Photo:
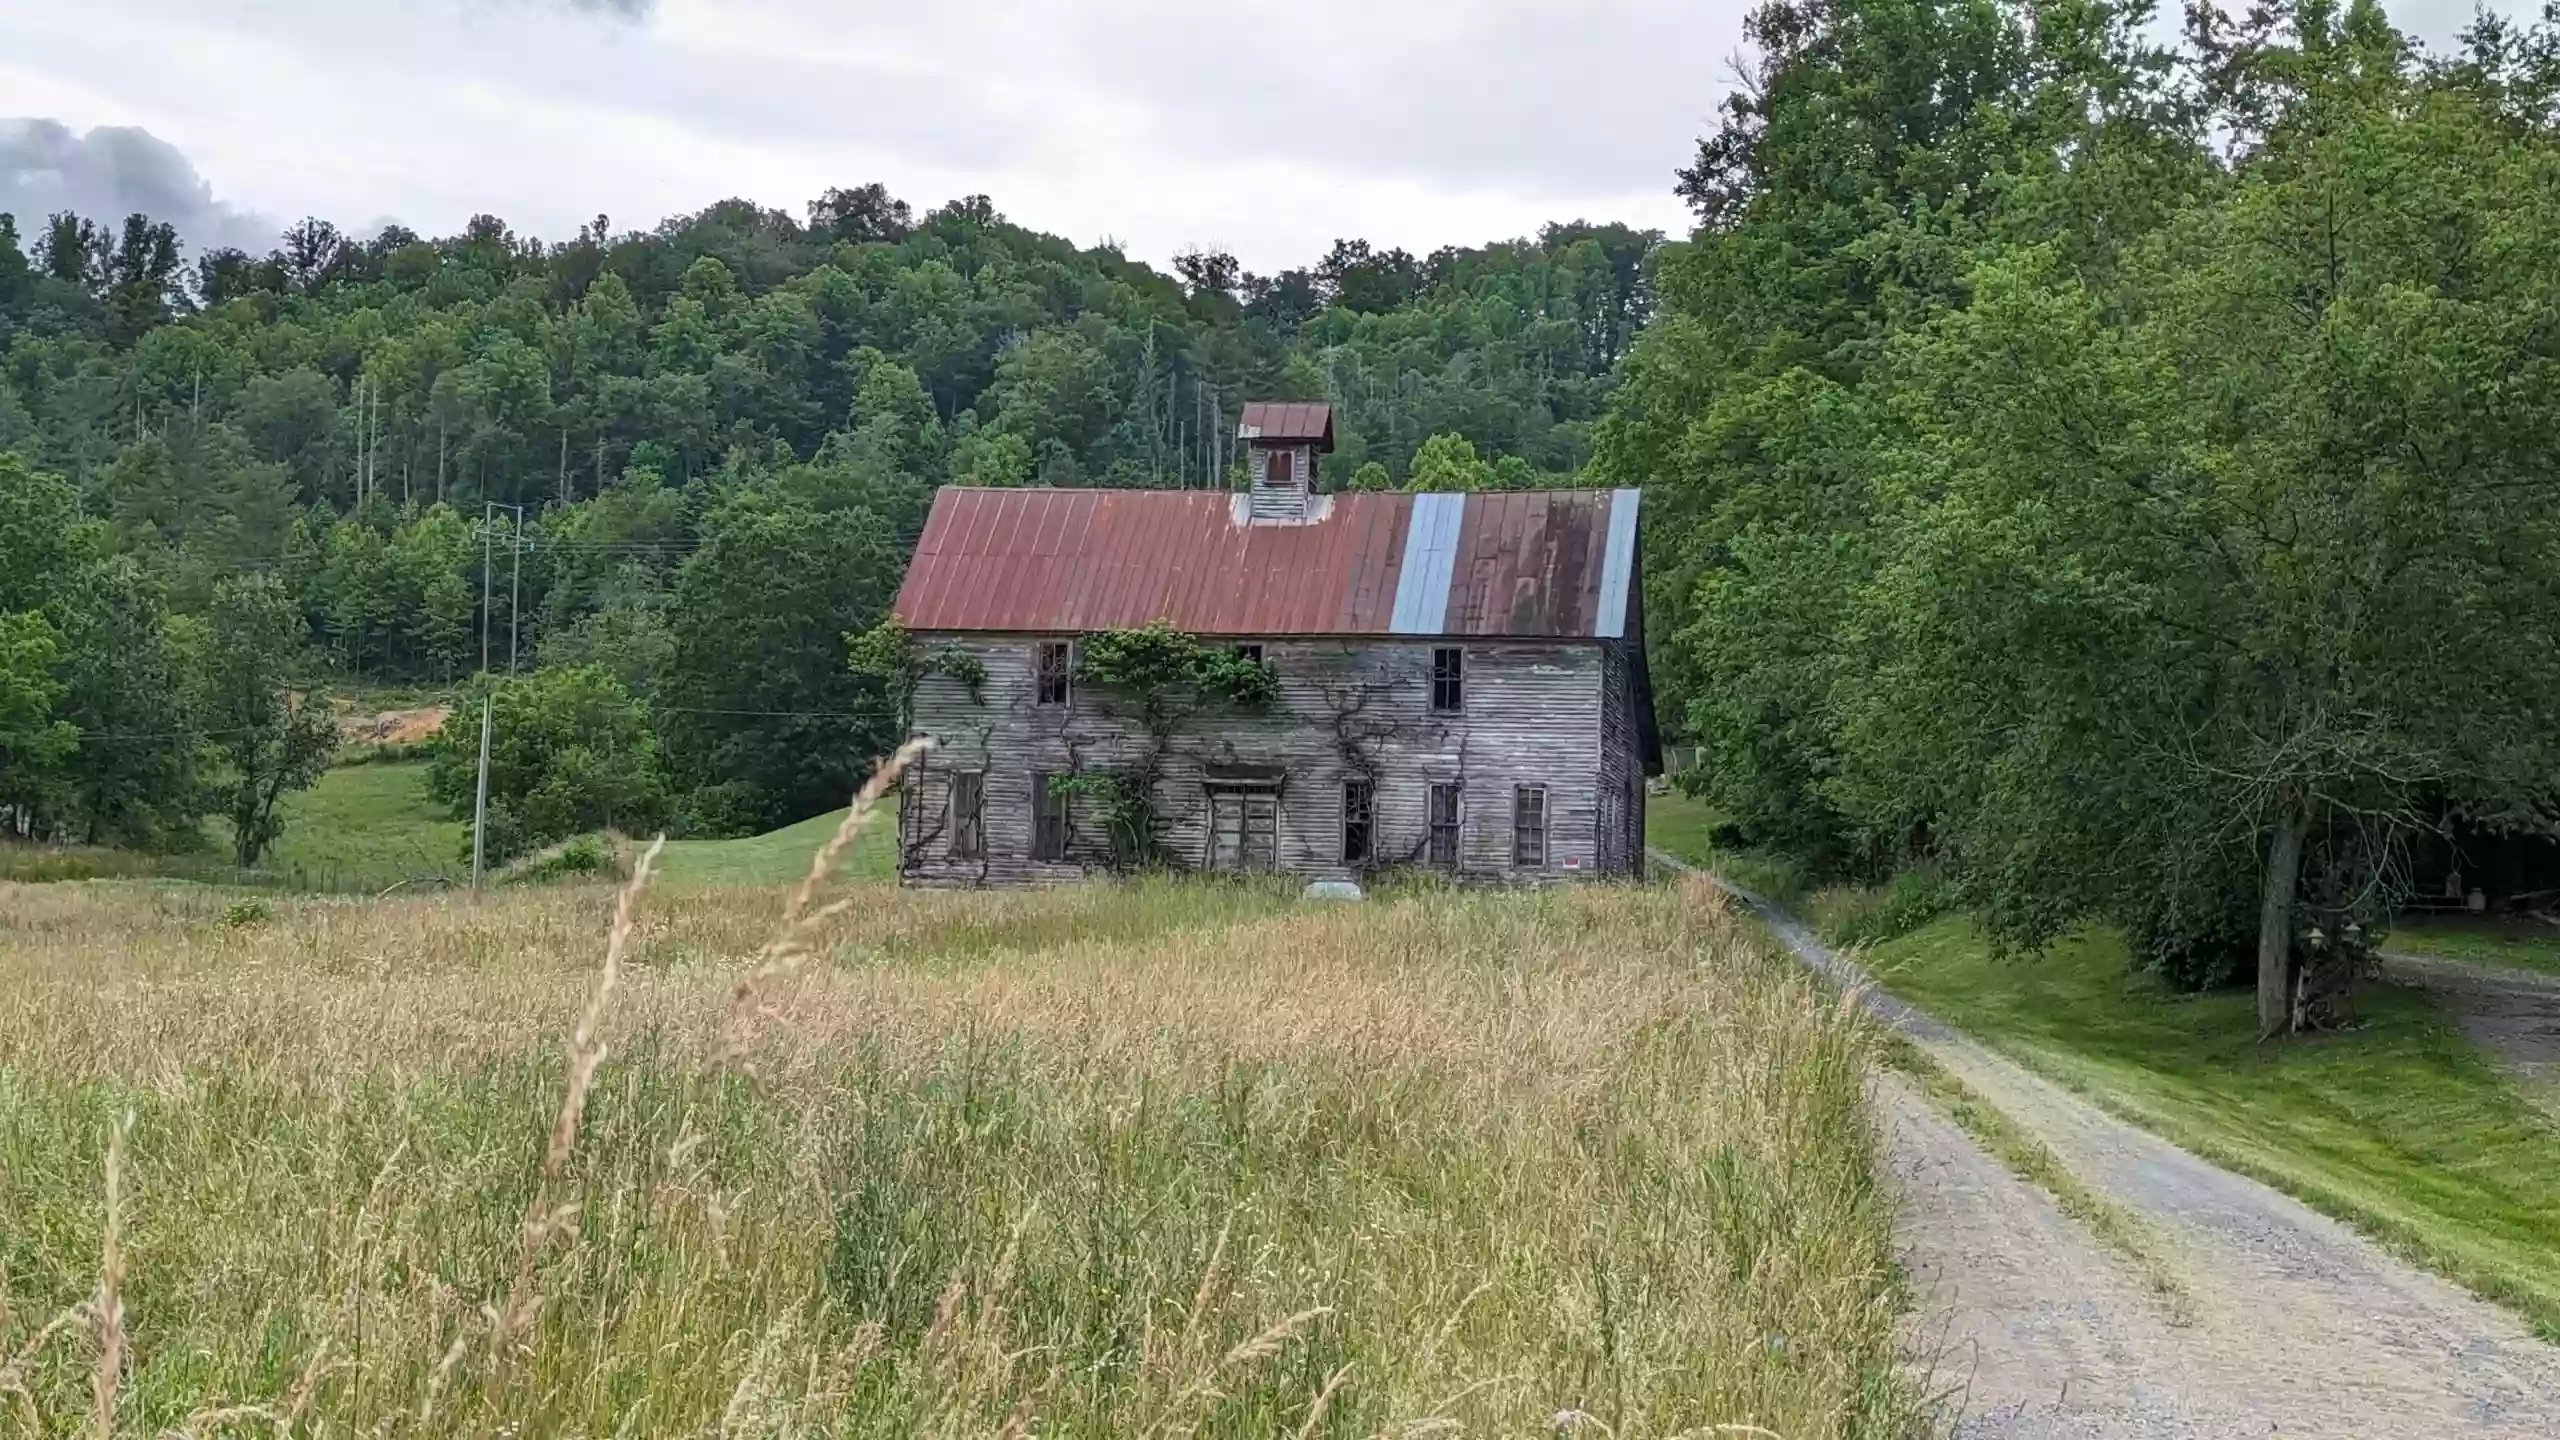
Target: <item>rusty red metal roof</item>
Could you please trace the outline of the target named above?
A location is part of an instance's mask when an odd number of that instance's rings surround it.
[[[1535,638],[1616,638],[1624,635],[1634,562],[1637,492],[1598,490],[1427,495],[1351,493],[1320,497],[1319,518],[1305,523],[1248,523],[1246,496],[1228,493],[1115,490],[1008,490],[952,487],[939,492],[894,609],[900,623],[915,631],[1073,633],[1143,626],[1161,619],[1191,633],[1224,636],[1431,635]]]
[[[1238,429],[1240,439],[1286,442],[1314,442],[1326,453],[1334,447],[1334,434],[1329,405],[1319,403],[1249,402],[1244,406]]]

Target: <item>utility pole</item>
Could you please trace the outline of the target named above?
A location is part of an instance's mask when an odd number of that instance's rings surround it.
[[[484,582],[483,611],[481,631],[482,650],[480,671],[485,676],[489,668],[490,656],[490,586],[492,570],[492,546],[494,522],[494,505],[484,500],[483,532],[484,548],[483,578]],[[438,484],[441,485],[441,465]]]
[[[483,534],[483,606],[481,675],[484,687],[483,710],[475,792],[471,888],[475,898],[481,889],[485,863],[485,836],[492,741],[494,690],[488,686],[490,655],[490,617],[493,582],[494,510],[499,506],[484,499]],[[521,506],[514,507],[518,536],[511,538],[513,564],[511,577],[510,672],[515,670],[517,633],[513,598],[520,593]]]
[[[481,888],[485,861],[485,837],[492,735],[493,693],[484,688],[483,717],[480,735],[473,830],[471,890],[476,898]]]
[[[508,508],[512,510],[511,551],[510,646],[509,653],[511,675],[517,671],[519,627],[521,557],[523,549],[521,532],[523,507],[519,504]]]

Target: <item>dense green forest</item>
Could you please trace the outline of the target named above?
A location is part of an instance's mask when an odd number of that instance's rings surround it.
[[[2259,969],[2263,1025],[2300,1023],[2296,943],[2381,923],[2404,892],[2410,843],[2447,826],[2549,836],[2560,806],[2560,14],[2526,27],[2483,16],[2450,55],[2423,54],[2368,0],[2191,10],[2182,44],[2159,44],[2147,9],[2078,0],[1782,0],[1751,22],[1759,66],[1680,182],[1705,223],[1660,275],[1660,314],[1635,350],[1596,444],[1598,476],[1646,486],[1659,685],[1706,759],[1696,775],[1739,841],[1783,849],[1836,873],[1937,866],[2008,941],[2033,947],[2092,917],[2117,922],[2171,979],[2211,984]]]
[[[152,845],[189,843],[206,809],[234,811],[234,834],[252,838],[307,762],[283,763],[286,713],[258,717],[277,762],[222,752],[201,655],[224,615],[286,603],[302,622],[270,670],[297,685],[448,684],[482,671],[579,669],[519,687],[522,786],[498,786],[499,853],[554,838],[574,820],[673,821],[701,834],[757,830],[840,805],[895,721],[880,687],[847,669],[845,639],[881,617],[937,484],[1225,487],[1236,462],[1235,417],[1247,398],[1328,398],[1337,406],[1342,480],[1367,486],[1555,483],[1579,470],[1620,360],[1647,318],[1656,236],[1619,226],[1555,225],[1534,240],[1417,256],[1346,240],[1315,265],[1262,278],[1221,253],[1184,254],[1172,274],[1010,224],[978,196],[924,214],[872,186],[828,191],[800,218],[736,201],[620,236],[602,218],[564,245],[517,237],[493,217],[442,240],[392,230],[361,241],[307,220],[263,258],[219,250],[182,264],[182,237],[152,218],[0,220],[0,470],[8,671],[0,712],[0,811],[21,834]],[[617,803],[587,792],[607,773],[640,778]]]
[[[1327,398],[1343,430],[1336,478],[1365,488],[1604,483],[1646,488],[1650,635],[1666,726],[1704,754],[1692,775],[1738,842],[1783,850],[1825,874],[1938,873],[2009,942],[2033,947],[2091,918],[2123,925],[2148,963],[2183,984],[2259,975],[2269,1027],[2298,1021],[2296,935],[2384,921],[2408,884],[2410,845],[2445,831],[2553,835],[2560,789],[2560,13],[2527,25],[2484,16],[2444,54],[2415,46],[2368,0],[2196,7],[2173,42],[2148,5],[2078,0],[1774,0],[1749,20],[1750,68],[1676,184],[1700,222],[1683,241],[1591,224],[1425,258],[1348,241],[1308,268],[1255,277],[1221,254],[1186,254],[1171,274],[1009,225],[980,197],[916,216],[877,187],[829,191],[800,219],[737,202],[619,236],[601,219],[565,245],[520,239],[492,218],[444,240],[298,226],[270,256],[182,254],[165,226],[58,215],[0,242],[0,810],[27,833],[170,844],[219,807],[242,836],[311,763],[291,706],[207,678],[217,648],[288,690],[327,679],[450,683],[485,668],[539,672],[505,686],[499,805],[506,848],[635,818],[719,834],[791,820],[837,804],[891,729],[885,682],[850,668],[845,640],[880,616],[935,484],[1227,486],[1244,398]]]

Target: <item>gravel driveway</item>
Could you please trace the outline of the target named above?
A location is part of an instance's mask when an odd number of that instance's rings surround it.
[[[2519,1077],[2525,1094],[2560,1120],[2560,975],[2397,952],[2385,952],[2381,959],[2385,976],[2394,983],[2428,991],[2445,1011],[2453,1016],[2471,1041],[2507,1064]]]
[[[2123,1260],[1961,1132],[1908,1084],[1890,1076],[1880,1083],[1900,1201],[1903,1256],[1921,1300],[1912,1348],[1948,1399],[1958,1437],[2160,1437],[2181,1440],[2272,1434],[2387,1440],[2403,1437],[2560,1437],[2560,1351],[2535,1339],[2519,1319],[2393,1257],[2345,1227],[2254,1181],[2228,1173],[2110,1116],[1871,988],[1869,1006],[1927,1048],[1948,1071],[2044,1144],[2074,1176],[2153,1226],[2188,1298],[2175,1314]],[[1834,977],[1861,984],[1864,977],[1783,911],[1742,896],[1800,959]]]

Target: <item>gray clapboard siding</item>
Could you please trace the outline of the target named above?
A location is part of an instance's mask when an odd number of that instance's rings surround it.
[[[1185,724],[1162,759],[1156,801],[1165,847],[1176,864],[1203,869],[1208,863],[1210,769],[1221,766],[1277,767],[1281,772],[1277,865],[1307,875],[1343,874],[1343,782],[1367,773],[1375,785],[1375,864],[1420,864],[1426,852],[1428,787],[1449,781],[1463,785],[1459,874],[1472,880],[1515,884],[1633,872],[1641,853],[1618,789],[1640,771],[1631,716],[1632,667],[1622,642],[1479,642],[1466,645],[1465,706],[1456,716],[1431,712],[1432,640],[1271,640],[1261,643],[1279,681],[1279,702],[1263,714],[1210,709]],[[939,744],[906,789],[901,822],[905,879],[920,885],[1020,885],[1075,881],[1109,865],[1109,845],[1090,799],[1072,801],[1072,842],[1063,860],[1033,860],[1034,775],[1128,768],[1145,754],[1151,741],[1109,693],[1078,688],[1064,708],[1035,704],[1035,644],[1068,637],[920,634],[923,643],[957,642],[985,667],[979,692],[944,675],[925,678],[915,698],[914,728]],[[950,774],[983,772],[985,856],[951,855]],[[1547,789],[1547,864],[1529,871],[1513,865],[1515,790],[1523,784]]]

